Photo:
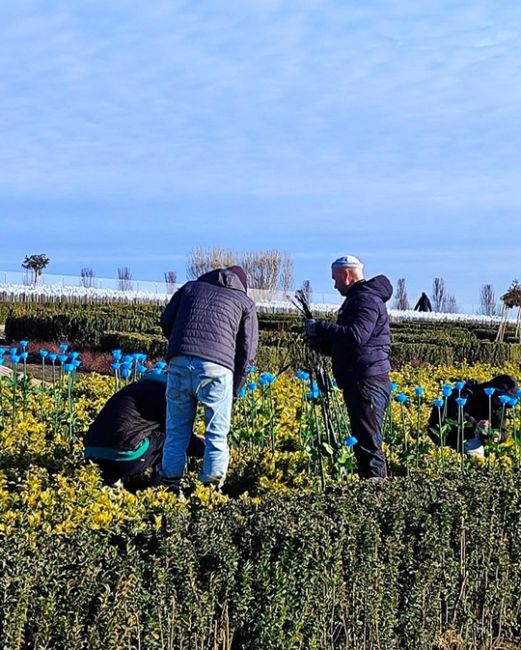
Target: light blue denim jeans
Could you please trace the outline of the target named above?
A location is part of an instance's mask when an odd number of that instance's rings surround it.
[[[222,484],[226,475],[229,462],[229,450],[227,436],[230,428],[233,396],[233,374],[231,370],[220,365],[197,357],[185,356],[176,356],[170,360],[166,392],[167,402],[166,437],[164,446],[161,472],[167,477],[180,477],[184,474],[187,458],[187,449],[193,430],[198,401],[204,406],[205,429],[205,448],[202,473],[199,478],[204,482]]]

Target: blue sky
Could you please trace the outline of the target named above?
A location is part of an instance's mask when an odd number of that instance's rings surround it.
[[[52,259],[48,272],[77,274],[82,265],[92,266],[98,276],[114,276],[118,266],[129,265],[135,277],[160,280],[165,270],[175,269],[182,280],[187,253],[195,245],[214,245],[244,250],[279,248],[293,255],[297,285],[308,277],[317,291],[330,291],[329,266],[331,259],[350,252],[365,260],[368,275],[385,272],[394,280],[405,276],[412,301],[440,275],[461,304],[477,303],[480,284],[491,282],[499,293],[520,273],[521,215],[521,5],[515,1],[388,1],[318,0],[178,1],[0,1],[0,271],[18,271],[25,253],[46,252]]]

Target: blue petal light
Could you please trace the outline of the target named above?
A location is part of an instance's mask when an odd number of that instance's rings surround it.
[[[276,377],[273,373],[265,372],[260,375],[259,379],[259,383],[263,386],[271,385],[271,384],[275,381]]]
[[[442,394],[444,397],[448,397],[452,394],[453,390],[451,386],[448,384],[444,384],[442,387]]]

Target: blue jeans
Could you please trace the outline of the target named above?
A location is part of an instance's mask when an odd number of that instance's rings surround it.
[[[379,477],[383,478],[387,476],[387,465],[382,446],[383,442],[382,428],[385,414],[390,397],[390,383],[387,374],[362,379],[344,386],[344,398],[348,411],[353,436],[357,438],[358,442],[353,448],[357,462],[359,475],[363,478]]]
[[[185,356],[176,356],[170,361],[166,391],[167,403],[166,438],[163,451],[162,472],[166,477],[173,478],[181,477],[185,470],[188,447],[193,430],[198,401],[203,405],[205,422],[205,447],[202,472],[199,478],[206,483],[223,483],[229,463],[229,451],[227,437],[230,428],[233,396],[233,374],[231,370],[215,363],[197,357]]]

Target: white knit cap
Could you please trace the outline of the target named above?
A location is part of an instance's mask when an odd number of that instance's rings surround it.
[[[346,268],[349,269],[354,268],[358,268],[363,269],[363,263],[356,257],[352,255],[347,255],[339,258],[335,260],[332,264],[332,269]]]

